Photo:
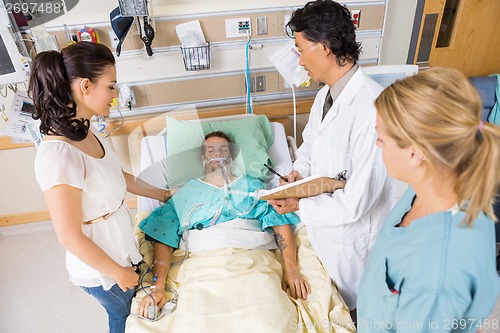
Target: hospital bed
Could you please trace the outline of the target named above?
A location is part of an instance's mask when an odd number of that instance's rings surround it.
[[[145,295],[144,291],[139,291],[132,302],[132,314],[127,321],[126,333],[151,332],[260,332],[264,333],[293,332],[354,332],[353,324],[346,306],[312,248],[307,236],[306,228],[299,226],[295,232],[299,267],[303,275],[309,282],[312,292],[305,301],[291,298],[281,287],[282,269],[280,251],[260,248],[250,250],[234,247],[214,248],[192,252],[181,265],[172,266],[167,279],[167,286],[175,290],[178,296],[177,309],[156,321],[150,321],[137,317],[137,306]],[[159,187],[165,187],[167,183],[167,139],[165,135],[145,136],[141,143],[141,179]],[[268,151],[276,169],[281,173],[286,174],[292,170],[292,162],[283,125],[276,123],[271,123],[274,140]],[[153,252],[153,245],[144,239],[143,233],[137,228],[136,235],[145,263],[141,267],[142,274],[152,262]],[[157,201],[140,197],[138,204],[138,212],[139,220],[161,204]],[[181,248],[174,251],[173,262],[181,260],[185,253]],[[152,274],[147,274],[144,278],[143,285],[151,285]],[[277,176],[273,176],[268,182],[271,187],[278,184]],[[174,297],[173,293],[167,291],[167,297]],[[200,232],[210,231],[209,227]]]

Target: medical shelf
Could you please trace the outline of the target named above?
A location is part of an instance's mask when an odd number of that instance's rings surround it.
[[[204,70],[210,68],[210,43],[207,42],[207,46],[190,47],[186,47],[180,46],[183,58],[185,68],[187,71]]]

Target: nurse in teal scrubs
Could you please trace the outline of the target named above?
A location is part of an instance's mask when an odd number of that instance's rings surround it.
[[[494,217],[492,203],[500,181],[500,128],[492,124],[482,122],[480,117],[481,105],[480,98],[465,76],[456,70],[447,68],[433,68],[393,84],[376,99],[378,136],[377,145],[381,150],[389,175],[409,184],[408,189],[387,217],[367,262],[359,288],[357,325],[359,332],[477,332],[481,329],[500,328],[499,318],[487,319],[499,296],[500,282],[495,265]]]

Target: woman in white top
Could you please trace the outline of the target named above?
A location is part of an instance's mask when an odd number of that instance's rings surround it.
[[[34,59],[29,89],[35,106],[34,118],[41,120],[40,131],[45,135],[37,153],[35,164],[36,177],[43,192],[59,242],[67,250],[66,265],[72,282],[81,287],[100,302],[108,312],[110,333],[124,332],[126,319],[130,312],[131,301],[139,278],[133,266],[141,260],[133,235],[133,219],[123,201],[127,191],[139,195],[165,201],[171,196],[168,190],[153,187],[122,171],[118,158],[106,140],[99,137],[98,132],[90,127],[91,116],[108,116],[113,98],[117,97],[115,59],[110,50],[102,44],[83,42],[65,48],[60,52],[54,51],[42,52]]]

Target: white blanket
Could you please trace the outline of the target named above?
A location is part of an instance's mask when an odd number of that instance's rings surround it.
[[[312,291],[305,301],[292,299],[281,287],[282,269],[280,252],[261,249],[250,250],[231,248],[190,253],[189,258],[180,265],[172,266],[167,279],[167,286],[178,291],[179,298],[177,309],[172,313],[154,322],[147,321],[131,314],[127,322],[126,332],[131,333],[153,332],[185,333],[202,332],[207,333],[236,332],[240,333],[321,332],[355,332],[348,310],[339,293],[322,266],[307,237],[306,231],[304,227],[295,234],[298,255],[298,263],[300,271],[310,284]],[[148,242],[142,242],[144,236],[138,231],[141,252],[147,262],[152,263],[152,245]],[[132,303],[132,313],[137,313],[138,304],[144,296],[144,292],[139,292]],[[184,250],[175,250],[173,261],[177,261],[184,256]],[[147,274],[145,281],[146,286],[151,283],[151,274]]]

